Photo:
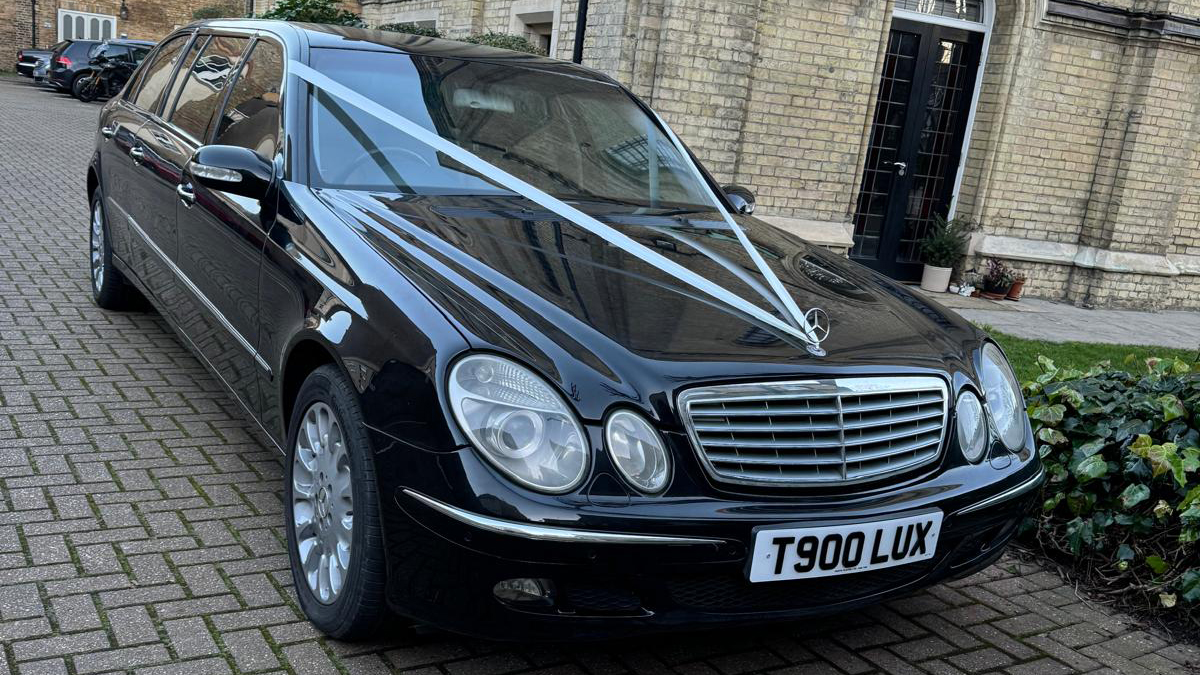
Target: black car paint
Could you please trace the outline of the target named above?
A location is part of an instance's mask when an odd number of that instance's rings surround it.
[[[88,182],[105,193],[108,216],[118,264],[234,393],[275,444],[282,447],[292,398],[307,371],[327,359],[339,364],[358,391],[374,449],[389,565],[388,599],[401,613],[463,632],[510,638],[604,635],[711,622],[768,620],[851,608],[989,564],[998,555],[1033,499],[1032,492],[964,517],[956,511],[1029,480],[1041,471],[1030,432],[1018,454],[995,444],[983,465],[968,464],[956,447],[951,416],[940,461],[898,478],[855,486],[794,489],[736,487],[711,481],[692,450],[673,403],[692,384],[889,374],[932,374],[948,382],[951,402],[963,390],[979,391],[976,360],[985,336],[962,319],[894,282],[744,215],[737,217],[802,307],[823,306],[833,320],[824,358],[680,289],[669,277],[633,266],[628,255],[569,223],[516,198],[434,198],[307,188],[307,115],[302,82],[293,76],[284,83],[281,105],[285,153],[276,163],[277,180],[257,207],[189,180],[184,164],[201,143],[119,97],[105,104],[99,124],[115,132],[98,138]],[[947,513],[937,560],[870,591],[854,592],[854,574],[821,581],[824,587],[845,589],[819,602],[731,611],[689,606],[665,588],[668,581],[709,574],[750,597],[765,592],[744,582],[750,536],[755,527],[890,516],[933,506]],[[499,353],[528,364],[549,379],[583,419],[594,454],[590,477],[576,491],[555,497],[526,490],[504,479],[474,452],[443,402],[448,369],[456,357],[477,349]],[[252,21],[213,21],[184,30],[249,35],[281,43],[291,59],[306,62],[310,46],[403,51],[561,71],[588,78],[608,78],[575,65],[449,42],[374,32]],[[674,457],[674,477],[663,495],[645,498],[627,487],[601,450],[600,419],[621,406],[639,411],[658,424]],[[557,544],[504,537],[467,527],[415,501],[406,488],[471,512],[512,521],[590,530],[709,537],[720,544],[650,547]],[[690,265],[698,259],[687,240],[705,240],[742,265],[747,254],[710,236],[724,227],[714,213],[635,216],[610,204],[575,205]],[[512,576],[546,576],[563,587],[603,587],[638,600],[629,611],[515,609],[492,598],[491,585]],[[196,204],[184,205],[174,190],[191,183]],[[736,284],[726,269],[704,269],[718,283]],[[773,582],[776,593],[810,586],[802,582]],[[142,148],[143,161],[130,160],[132,148]]]
[[[47,59],[48,62],[52,52],[48,50],[26,49],[18,51],[15,67],[15,71],[20,75],[26,77],[33,77],[33,72],[39,59]]]

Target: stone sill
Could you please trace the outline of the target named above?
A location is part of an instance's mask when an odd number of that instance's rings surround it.
[[[1160,276],[1200,275],[1200,256],[1167,254],[1161,255],[1119,251],[1069,243],[1040,241],[1015,237],[986,234],[974,234],[972,239],[969,252],[976,255],[1022,261],[1048,263],[1119,273],[1130,273]]]

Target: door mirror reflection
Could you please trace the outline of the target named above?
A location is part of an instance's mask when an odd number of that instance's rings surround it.
[[[754,195],[749,189],[739,185],[725,185],[722,189],[730,203],[738,213],[745,214],[753,214],[756,204]]]

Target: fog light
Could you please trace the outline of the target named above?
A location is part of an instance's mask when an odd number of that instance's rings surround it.
[[[498,582],[494,587],[493,592],[496,598],[504,602],[514,604],[547,606],[553,604],[553,584],[547,579],[525,578],[515,578]]]

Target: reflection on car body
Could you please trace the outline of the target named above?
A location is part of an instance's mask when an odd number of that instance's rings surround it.
[[[373,31],[246,20],[196,23],[169,36],[103,112],[90,174],[93,292],[100,306],[117,308],[142,292],[286,454],[285,525],[299,604],[318,629],[339,638],[359,637],[381,626],[389,610],[454,631],[505,639],[577,638],[780,619],[852,609],[979,569],[997,559],[1034,498],[1043,475],[1018,387],[1002,352],[977,329],[907,288],[752,218],[753,195],[743,187],[719,187],[649,109],[611,78],[577,65],[462,43]]]

